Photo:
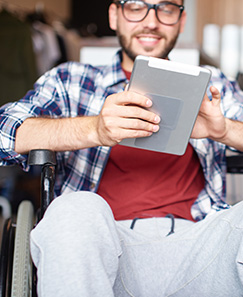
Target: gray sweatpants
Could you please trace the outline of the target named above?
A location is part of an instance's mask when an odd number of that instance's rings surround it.
[[[56,198],[48,208],[43,219],[31,233],[31,251],[33,260],[38,270],[38,297],[45,297],[57,296],[62,297],[108,297],[112,296],[161,297],[165,296],[234,297],[243,296],[243,203],[239,203],[229,210],[225,210],[208,217],[203,221],[196,223],[180,219],[175,219],[175,233],[167,236],[171,226],[171,218],[159,218],[143,219],[136,221],[134,229],[130,229],[131,221],[115,221],[109,206],[100,196],[89,192],[78,192]]]

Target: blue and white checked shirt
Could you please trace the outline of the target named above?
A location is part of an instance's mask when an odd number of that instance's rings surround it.
[[[84,115],[98,115],[107,96],[113,93],[122,91],[127,82],[121,67],[121,53],[119,52],[114,58],[111,65],[98,67],[94,67],[74,62],[65,63],[51,70],[40,78],[35,85],[34,90],[28,92],[24,98],[17,102],[3,106],[0,111],[0,165],[4,166],[18,163],[27,170],[26,155],[19,155],[14,151],[16,130],[26,118],[33,117],[48,116],[53,118],[72,117]],[[205,187],[192,207],[191,212],[194,219],[198,220],[215,211],[229,207],[225,202],[226,189],[225,180],[226,172],[225,145],[206,139],[196,140],[190,139],[191,143],[197,153],[202,166],[205,178]],[[96,191],[103,171],[109,156],[110,147],[95,147],[76,151],[57,153],[58,167],[58,172],[55,187],[55,195],[81,190]],[[237,120],[243,121],[243,94],[236,83],[230,81],[217,69],[210,67],[212,74],[211,83],[220,90],[222,98],[222,110],[225,116]]]

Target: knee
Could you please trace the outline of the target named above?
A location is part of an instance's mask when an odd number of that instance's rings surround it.
[[[71,220],[76,218],[82,219],[82,218],[86,219],[89,217],[94,218],[98,215],[103,214],[104,216],[108,215],[112,215],[112,212],[107,202],[100,196],[95,193],[90,192],[86,191],[78,191],[80,192],[75,192],[67,194],[62,195],[55,199],[50,205],[47,210],[45,214],[45,218],[52,217],[59,217],[63,218],[65,217]]]
[[[97,233],[102,225],[105,230],[107,225],[108,226],[114,225],[114,220],[112,212],[109,206],[105,200],[97,194],[89,192],[80,192],[76,192],[69,194],[61,195],[52,202],[46,211],[43,218],[31,233],[31,238],[32,246],[37,245],[42,245],[42,242],[49,247],[56,248],[57,245],[64,246],[72,244],[74,246],[78,246],[80,241],[86,242],[90,242],[97,239]]]

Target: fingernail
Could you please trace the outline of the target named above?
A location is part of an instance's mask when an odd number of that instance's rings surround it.
[[[153,131],[156,132],[159,130],[159,125],[155,125],[154,127],[153,125]]]
[[[151,100],[147,100],[146,103],[146,104],[149,108],[152,104],[152,101]]]
[[[155,116],[154,121],[157,123],[161,122],[160,121],[160,117],[159,116]]]

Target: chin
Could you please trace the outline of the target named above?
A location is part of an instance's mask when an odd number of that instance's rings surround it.
[[[155,49],[154,47],[147,47],[146,49],[146,47],[140,50],[132,51],[131,52],[135,53],[136,51],[137,55],[141,55],[153,57],[158,58],[167,59],[168,55],[170,51],[169,49],[160,50],[160,51]]]
[[[155,53],[151,51],[152,52],[146,52],[142,53],[142,55],[156,58],[167,59],[168,55],[163,53]]]

